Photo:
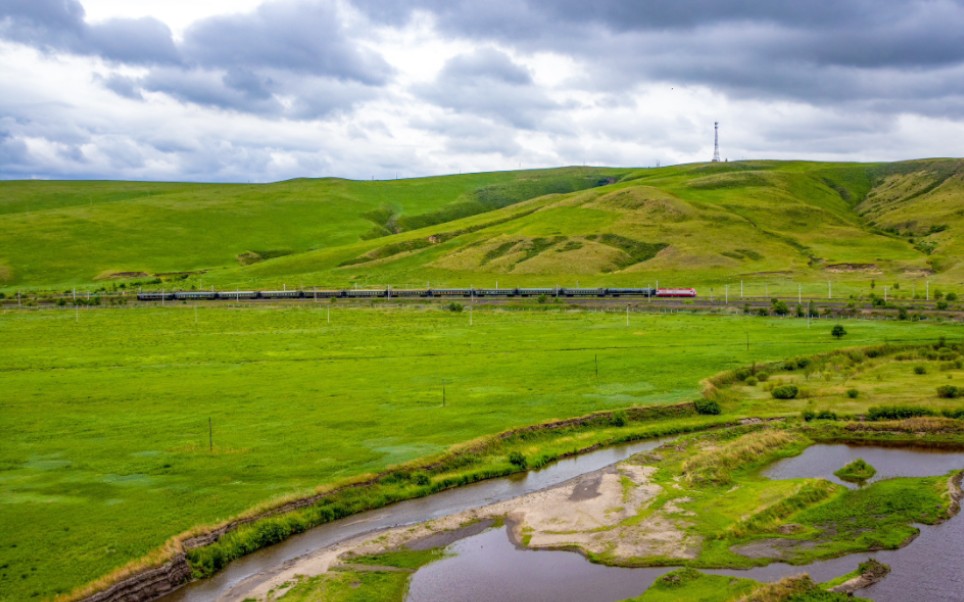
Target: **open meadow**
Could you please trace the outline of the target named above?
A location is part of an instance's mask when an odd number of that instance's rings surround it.
[[[316,487],[440,452],[455,444],[514,427],[601,410],[696,399],[701,379],[723,370],[851,346],[961,338],[960,326],[948,322],[843,321],[849,334],[840,340],[830,337],[830,321],[670,314],[630,314],[581,311],[549,306],[452,312],[439,305],[348,307],[333,302],[296,306],[168,306],[4,312],[0,317],[3,346],[0,428],[0,598],[16,600],[66,593],[160,547],[168,538],[196,526],[217,523],[266,501],[313,492]],[[789,413],[777,404],[772,413]]]

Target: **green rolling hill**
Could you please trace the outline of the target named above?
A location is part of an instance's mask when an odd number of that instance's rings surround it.
[[[954,288],[964,282],[964,247],[960,234],[964,221],[964,159],[937,159],[884,164],[855,164],[759,161],[686,165],[652,169],[567,168],[371,182],[331,179],[291,181],[265,185],[172,184],[116,182],[0,182],[0,290],[111,286],[123,282],[138,286],[253,288],[368,285],[425,286],[515,284],[667,284],[711,287],[738,281],[785,283],[847,283],[930,281]]]

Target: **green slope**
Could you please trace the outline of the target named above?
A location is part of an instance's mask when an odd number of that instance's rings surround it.
[[[478,174],[378,182],[359,182],[334,179],[290,181],[266,185],[177,184],[116,182],[0,182],[0,285],[31,287],[82,285],[120,273],[154,274],[224,268],[271,257],[342,245],[501,207],[539,195],[573,191],[613,181],[625,171],[607,169],[568,168],[551,170]]]
[[[424,285],[427,280],[441,284],[501,284],[610,283],[619,284],[664,282],[712,287],[741,280],[780,283],[796,292],[794,282],[821,283],[830,280],[844,284],[909,281],[927,277],[950,285],[960,285],[959,238],[964,187],[951,179],[925,196],[894,192],[895,206],[914,214],[928,210],[923,203],[943,202],[942,231],[929,236],[942,241],[929,255],[919,242],[873,222],[866,209],[891,181],[889,173],[905,171],[925,179],[932,164],[946,170],[959,169],[961,160],[887,165],[756,162],[694,165],[637,171],[610,185],[563,195],[539,198],[468,218],[397,235],[280,259],[223,274],[224,281],[271,282],[286,278],[295,283]]]
[[[0,183],[0,226],[7,234],[0,242],[0,277],[7,289],[91,282],[117,272],[201,272],[176,285],[238,287],[385,285],[395,286],[525,284],[643,284],[659,282],[712,288],[744,280],[796,289],[797,283],[826,287],[825,281],[864,288],[872,280],[890,283],[930,280],[954,288],[964,280],[960,231],[964,222],[964,160],[938,159],[887,164],[858,164],[760,161],[689,165],[639,170],[573,168],[374,182],[303,180],[258,186],[104,183]]]

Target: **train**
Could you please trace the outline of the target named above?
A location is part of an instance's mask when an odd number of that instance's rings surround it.
[[[693,298],[697,296],[695,288],[564,288],[560,287],[546,288],[452,288],[396,289],[387,287],[374,289],[310,289],[258,291],[250,290],[220,291],[157,291],[139,292],[137,296],[139,301],[194,300],[238,300],[271,299],[380,298],[484,298],[491,297],[512,298],[519,297],[523,298],[544,296],[551,297],[628,297]]]

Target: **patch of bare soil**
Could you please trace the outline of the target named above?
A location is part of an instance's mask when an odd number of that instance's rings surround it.
[[[732,552],[751,558],[759,558],[777,560],[789,560],[799,550],[809,549],[815,546],[816,542],[775,538],[773,539],[763,539],[730,547]]]
[[[882,274],[882,270],[875,264],[869,263],[842,263],[838,264],[831,264],[824,267],[824,271],[831,273],[857,273]]]
[[[479,533],[492,526],[497,519],[504,518],[511,527],[511,535],[516,544],[536,548],[561,548],[596,554],[605,554],[614,564],[649,557],[690,559],[696,557],[702,541],[684,531],[686,511],[679,506],[687,499],[674,500],[640,520],[631,520],[647,507],[663,489],[650,481],[655,468],[625,462],[612,467],[581,476],[549,489],[416,525],[395,528],[354,538],[294,560],[271,575],[264,575],[258,580],[240,584],[225,596],[225,600],[269,600],[287,585],[304,576],[313,576],[352,565],[352,558],[400,549],[427,549],[446,546],[460,539]]]

